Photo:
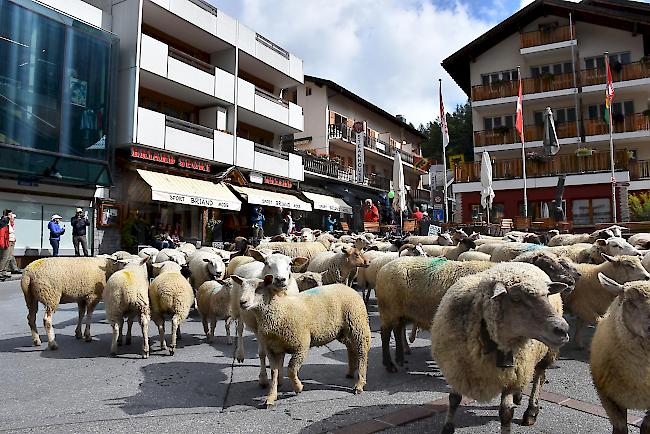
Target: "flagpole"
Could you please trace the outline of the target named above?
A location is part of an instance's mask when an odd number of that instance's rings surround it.
[[[604,52],[607,73],[606,96],[608,105],[609,117],[609,137],[610,155],[611,177],[612,201],[612,210],[613,222],[617,224],[617,208],[616,191],[615,168],[613,136],[613,98],[610,98],[610,92],[609,88],[611,84],[610,81],[610,75],[611,75],[609,63],[608,52]]]
[[[523,184],[523,189],[524,211],[524,218],[528,218],[527,188],[526,164],[525,153],[525,146],[523,118],[523,94],[521,100],[521,120],[522,118],[521,127],[521,143],[522,145],[521,150],[522,162]],[[518,77],[519,83],[519,89],[521,89],[521,81],[520,66],[517,66]]]
[[[447,173],[446,157],[446,153],[445,138],[444,140],[445,133],[443,130],[443,123],[447,119],[441,119],[441,130],[442,146],[443,168],[443,184],[444,206],[444,222],[448,224],[448,201],[447,182],[446,171]],[[441,79],[439,79],[439,87],[440,91],[441,107],[443,106],[442,101]],[[445,113],[441,113],[441,116],[445,116]]]

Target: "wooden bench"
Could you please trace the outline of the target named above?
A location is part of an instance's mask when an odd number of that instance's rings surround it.
[[[416,227],[417,223],[415,220],[405,220],[403,223],[403,232],[412,233],[416,231]]]
[[[527,230],[530,228],[531,224],[531,220],[530,218],[526,218],[522,216],[516,216],[514,220],[514,228],[518,230]]]
[[[349,224],[346,222],[340,222],[341,229],[347,233],[348,231],[349,233]]]
[[[379,222],[365,222],[363,223],[364,227],[364,232],[375,233],[379,233],[380,231],[380,226]]]
[[[499,227],[499,231],[500,235],[504,235],[506,233],[510,231],[514,228],[514,224],[512,219],[504,218],[502,218]]]

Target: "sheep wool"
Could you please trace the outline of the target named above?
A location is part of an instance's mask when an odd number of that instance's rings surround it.
[[[198,312],[201,314],[204,331],[206,335],[206,339],[209,343],[213,341],[217,320],[221,319],[225,320],[226,339],[228,344],[232,344],[232,339],[230,334],[231,316],[231,303],[230,299],[232,286],[232,280],[228,279],[222,283],[215,281],[205,281],[199,288],[196,295]]]

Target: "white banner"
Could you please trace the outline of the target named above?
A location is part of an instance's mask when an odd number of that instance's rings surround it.
[[[362,184],[364,181],[364,163],[365,165],[364,156],[364,146],[365,132],[356,133],[355,142],[355,148],[356,162],[355,166],[356,174],[356,179],[357,183]]]
[[[164,192],[152,189],[152,200],[175,203],[214,208],[238,210],[240,209],[240,204],[236,202],[225,201],[212,198],[193,196],[176,193],[172,193]]]

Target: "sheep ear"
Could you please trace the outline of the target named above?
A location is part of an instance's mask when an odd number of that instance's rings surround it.
[[[256,260],[261,262],[265,262],[267,257],[263,253],[259,251],[254,249],[250,249],[249,252],[250,256],[252,257]]]
[[[615,262],[616,260],[616,258],[612,256],[608,255],[604,253],[601,253],[601,255],[606,261],[611,262]]]
[[[239,276],[235,275],[231,275],[233,276],[230,276],[233,281],[239,285],[243,285],[243,279]]]
[[[557,294],[561,293],[567,289],[568,285],[564,283],[560,282],[551,282],[548,286],[549,293],[552,294]]]
[[[608,277],[602,273],[598,273],[598,278],[600,282],[604,289],[605,289],[614,295],[617,296],[624,292],[623,286],[614,280]]]
[[[309,263],[309,259],[305,257],[295,257],[297,258],[293,258],[291,262],[291,265],[299,267],[304,266],[308,261]]]
[[[141,260],[139,265],[143,265],[147,263],[151,257],[147,256]]]
[[[603,247],[607,245],[607,241],[606,240],[601,238],[602,239],[597,239],[594,244],[598,246],[599,246]]]
[[[496,282],[493,287],[493,294],[490,299],[494,299],[503,294],[507,294],[507,291],[505,285],[501,282]]]

